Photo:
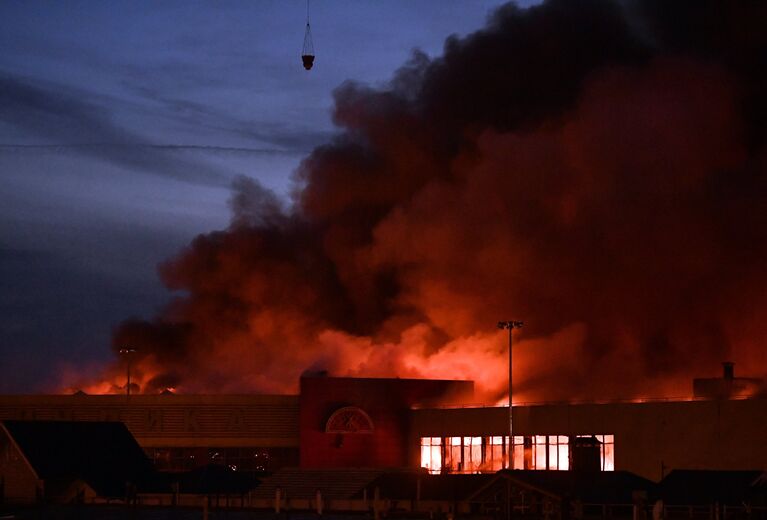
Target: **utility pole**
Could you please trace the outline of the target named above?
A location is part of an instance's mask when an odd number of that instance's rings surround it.
[[[513,336],[513,330],[522,328],[524,322],[516,320],[511,320],[507,321],[499,321],[497,325],[499,329],[508,329],[508,357],[509,373],[508,390],[509,412],[509,441],[507,449],[508,463],[508,469],[513,469],[513,447],[514,443],[513,422],[512,406],[513,388]]]
[[[131,357],[137,350],[131,347],[125,347],[118,350],[118,352],[126,357],[127,364],[126,387],[126,397],[128,400],[130,396],[131,374]]]

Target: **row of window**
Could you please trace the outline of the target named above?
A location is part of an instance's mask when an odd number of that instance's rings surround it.
[[[163,471],[186,471],[211,464],[227,466],[236,471],[263,472],[273,471],[284,466],[297,465],[298,459],[297,449],[285,448],[247,448],[241,447],[211,448],[198,448],[153,447],[145,449],[146,454],[154,463],[157,469]]]
[[[572,467],[572,457],[579,452],[584,454],[586,458],[594,456],[594,465],[603,471],[614,471],[614,435],[581,435],[575,436],[555,435],[537,436],[515,436],[513,444],[509,448],[509,436],[427,437],[421,437],[421,466],[428,469],[430,473],[469,473],[494,472],[510,467],[508,463],[511,453],[512,469],[567,470]]]

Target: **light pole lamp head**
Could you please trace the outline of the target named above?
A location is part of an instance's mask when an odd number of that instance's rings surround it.
[[[510,330],[520,328],[522,328],[524,323],[523,321],[513,320],[508,321],[499,321],[497,325],[499,329],[506,329]]]
[[[131,354],[136,352],[138,351],[134,348],[130,347],[126,347],[118,350],[119,353],[122,354]]]

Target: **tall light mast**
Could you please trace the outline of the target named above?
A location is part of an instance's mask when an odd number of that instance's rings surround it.
[[[125,346],[124,348],[120,348],[118,352],[126,358],[126,366],[127,364],[126,373],[126,399],[130,398],[131,372],[131,356],[138,351],[134,348]]]
[[[512,354],[513,352],[513,330],[523,327],[523,321],[513,320],[507,321],[499,321],[497,325],[499,329],[508,329],[508,359],[509,371],[508,390],[509,412],[509,417],[508,421],[509,427],[509,440],[507,448],[508,465],[508,469],[513,469],[513,448],[514,442],[512,404],[513,390],[512,392],[513,372]]]

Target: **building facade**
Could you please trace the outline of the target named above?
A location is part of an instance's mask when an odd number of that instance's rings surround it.
[[[250,471],[270,471],[283,466],[297,465],[299,440],[298,419],[298,396],[284,395],[177,395],[168,393],[159,395],[88,395],[80,393],[73,395],[0,396],[0,420],[122,421],[160,470],[180,471],[192,469],[209,463],[222,464]]]
[[[514,407],[513,418],[515,434],[513,469],[567,469],[577,457],[580,440],[595,438],[600,470],[625,470],[658,481],[673,469],[766,470],[767,464],[767,400],[760,398],[751,399],[587,404],[555,404]],[[508,422],[508,408],[485,408],[421,409],[411,411],[411,445],[419,445],[420,451],[411,453],[411,465],[419,464],[437,472],[443,470],[482,471],[499,469],[499,454],[502,467],[508,467],[506,454]]]
[[[473,383],[468,381],[339,378],[320,376],[301,378],[299,395],[96,395],[0,396],[0,419],[45,420],[122,421],[160,470],[181,471],[212,463],[247,471],[270,471],[289,466],[309,468],[364,467],[370,468],[421,467],[432,473],[489,473],[505,468],[563,470],[573,469],[626,470],[656,481],[674,469],[767,470],[767,400],[757,397],[746,399],[700,399],[687,401],[556,404],[513,407],[514,440],[508,441],[508,407],[471,407],[455,405],[472,401]]]

